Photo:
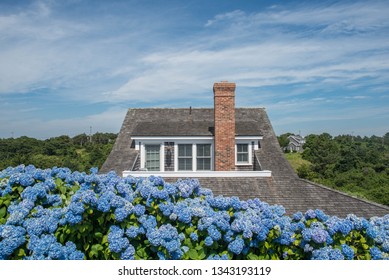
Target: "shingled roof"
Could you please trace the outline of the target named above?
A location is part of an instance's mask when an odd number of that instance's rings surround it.
[[[284,206],[288,214],[300,211],[304,212],[309,209],[321,209],[328,214],[343,217],[351,213],[364,217],[381,216],[389,214],[389,207],[360,199],[318,184],[313,183],[299,178],[285,159],[265,110],[261,108],[236,108],[236,135],[263,136],[261,147],[256,153],[264,170],[272,170],[272,178],[198,178],[203,187],[212,189],[215,194],[231,196],[235,195],[243,199],[253,198],[257,197],[270,204],[279,204]],[[134,136],[213,136],[213,122],[214,116],[213,109],[172,109],[150,108],[148,109],[129,109],[126,116],[115,144],[100,172],[104,173],[113,170],[121,175],[123,170],[130,170],[136,160],[138,153],[133,147],[132,142]],[[172,181],[177,179],[166,178],[167,181]]]
[[[172,121],[168,122],[164,121],[140,121],[131,134],[134,136],[202,136],[214,136],[214,125],[212,121],[207,121],[183,120],[185,121]],[[254,121],[237,121],[236,124],[236,136],[262,136],[261,131],[258,123]]]

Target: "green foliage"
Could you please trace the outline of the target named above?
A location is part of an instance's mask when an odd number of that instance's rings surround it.
[[[288,146],[289,142],[288,137],[291,135],[293,135],[293,133],[285,133],[277,137],[278,139],[279,144],[281,148],[286,148]]]
[[[181,180],[174,184],[166,183],[159,177],[139,178],[121,178],[112,173],[96,175],[77,172],[73,173],[67,168],[56,168],[43,171],[30,166],[2,171],[0,186],[0,259],[55,259],[59,258],[100,260],[135,259],[149,260],[156,259],[173,259],[196,260],[210,259],[265,260],[289,259],[293,260],[312,259],[389,259],[388,235],[389,216],[375,217],[369,220],[349,214],[345,219],[328,216],[320,210],[308,210],[305,215],[299,212],[290,217],[286,216],[284,208],[278,205],[271,206],[257,199],[242,201],[236,198],[216,197],[210,192],[201,188],[196,180]],[[65,253],[55,254],[65,245],[74,255]],[[121,210],[130,210],[123,215]],[[53,195],[57,198],[49,202]]]
[[[68,136],[60,136],[44,140],[40,140],[23,136],[19,138],[0,139],[0,169],[4,169],[9,166],[16,166],[20,164],[31,164],[40,168],[49,168],[54,166],[63,167],[67,167],[74,170],[86,171],[93,167],[101,167],[111,150],[117,136],[117,134],[109,133],[95,133],[91,138],[85,134],[81,134],[71,138]]]
[[[306,143],[301,157],[312,164],[303,164],[297,168],[297,172],[300,177],[330,186],[342,191],[389,206],[389,132],[382,137],[372,136],[363,138],[359,136],[343,135],[333,137],[327,133],[319,135],[310,135],[306,137]]]

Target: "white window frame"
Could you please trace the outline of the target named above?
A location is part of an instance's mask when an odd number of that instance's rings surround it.
[[[192,172],[193,172],[199,171],[197,169],[197,144],[210,144],[211,146],[211,168],[209,171],[213,171],[214,169],[214,157],[213,146],[214,148],[213,138],[209,138],[211,139],[193,139],[187,140],[181,139],[177,140],[172,140],[172,142],[174,141],[174,171],[177,172],[191,172],[190,170],[178,170],[178,145],[183,144],[192,144]],[[209,170],[200,170],[203,171],[207,171]]]
[[[196,164],[196,170],[199,171],[212,171],[214,169],[213,166],[213,160],[214,156],[213,151],[213,147],[212,143],[196,143],[196,158],[194,160]],[[197,170],[197,162],[198,158],[197,153],[197,145],[210,145],[210,155],[211,156],[207,157],[202,156],[201,159],[206,159],[210,158],[210,169],[208,170]]]
[[[160,171],[163,172],[164,171],[165,163],[164,148],[165,150],[164,142],[174,142],[174,172],[197,172],[197,144],[211,144],[211,170],[208,171],[214,171],[214,137],[135,137],[137,136],[131,138],[135,141],[135,150],[140,151],[140,168],[145,168],[145,145],[160,145],[161,148],[160,153]],[[178,170],[178,144],[192,144],[192,171],[188,170]],[[208,170],[203,171],[207,172]]]
[[[138,146],[140,149],[140,167],[141,169],[145,169],[146,157],[146,150],[145,146],[148,145],[159,145],[160,147],[160,172],[163,172],[165,164],[164,163],[164,142],[156,141],[145,141],[147,142],[142,142],[141,141],[140,146],[138,142]]]
[[[241,141],[237,141],[235,145],[235,165],[239,166],[252,165],[252,141],[247,141],[249,140],[244,141],[240,140]],[[237,145],[240,144],[244,144],[248,146],[248,162],[238,162],[237,151]]]
[[[177,153],[175,153],[175,158],[177,158],[177,171],[187,171],[185,172],[191,171],[195,171],[195,167],[193,163],[194,154],[196,154],[197,153],[193,150],[197,147],[194,144],[190,143],[181,143],[177,144]],[[192,168],[191,170],[186,169],[184,170],[180,170],[179,167],[179,158],[180,160],[179,153],[179,146],[181,145],[187,145],[191,146],[191,149],[192,153],[191,154]],[[183,157],[181,158],[187,159],[190,157]]]

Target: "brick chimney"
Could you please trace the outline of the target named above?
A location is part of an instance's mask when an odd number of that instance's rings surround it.
[[[213,87],[214,95],[214,129],[215,151],[215,171],[228,171],[235,170],[235,92],[236,84],[224,81],[219,83],[215,83]]]

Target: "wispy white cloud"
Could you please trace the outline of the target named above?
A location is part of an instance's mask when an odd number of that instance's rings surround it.
[[[72,136],[84,133],[89,133],[90,127],[92,127],[92,132],[118,132],[127,110],[126,108],[116,107],[111,107],[100,113],[92,114],[85,117],[68,117],[66,118],[46,120],[38,118],[12,120],[12,122],[8,122],[5,118],[4,121],[1,125],[1,130],[2,136],[7,138],[12,136],[17,137],[25,135],[32,135],[38,138],[43,139],[55,136],[56,135],[67,135]]]
[[[27,8],[0,12],[0,97],[44,91],[54,99],[97,104],[108,106],[135,106],[146,103],[152,106],[186,106],[188,100],[203,102],[208,95],[211,104],[212,85],[215,81],[228,80],[237,82],[237,99],[244,105],[266,106],[270,113],[280,111],[293,114],[302,108],[310,106],[320,113],[317,103],[358,102],[349,113],[357,116],[362,102],[373,100],[387,93],[389,77],[389,5],[383,1],[338,2],[333,4],[311,2],[296,5],[286,4],[259,10],[236,8],[205,18],[201,24],[186,25],[190,29],[182,31],[182,17],[169,16],[154,9],[140,12],[137,1],[123,13],[89,14],[81,18],[69,11],[61,11],[65,2],[49,1],[33,1]],[[39,121],[44,118],[31,118],[31,125],[47,125],[51,128],[70,127],[78,120],[69,119],[52,123]],[[287,126],[300,120],[291,118],[286,122],[276,113],[275,123]],[[374,111],[382,115],[388,111],[381,111],[387,99]],[[311,111],[305,111],[307,120],[317,118]],[[1,129],[12,129],[2,124]],[[180,15],[177,11],[168,15]]]

